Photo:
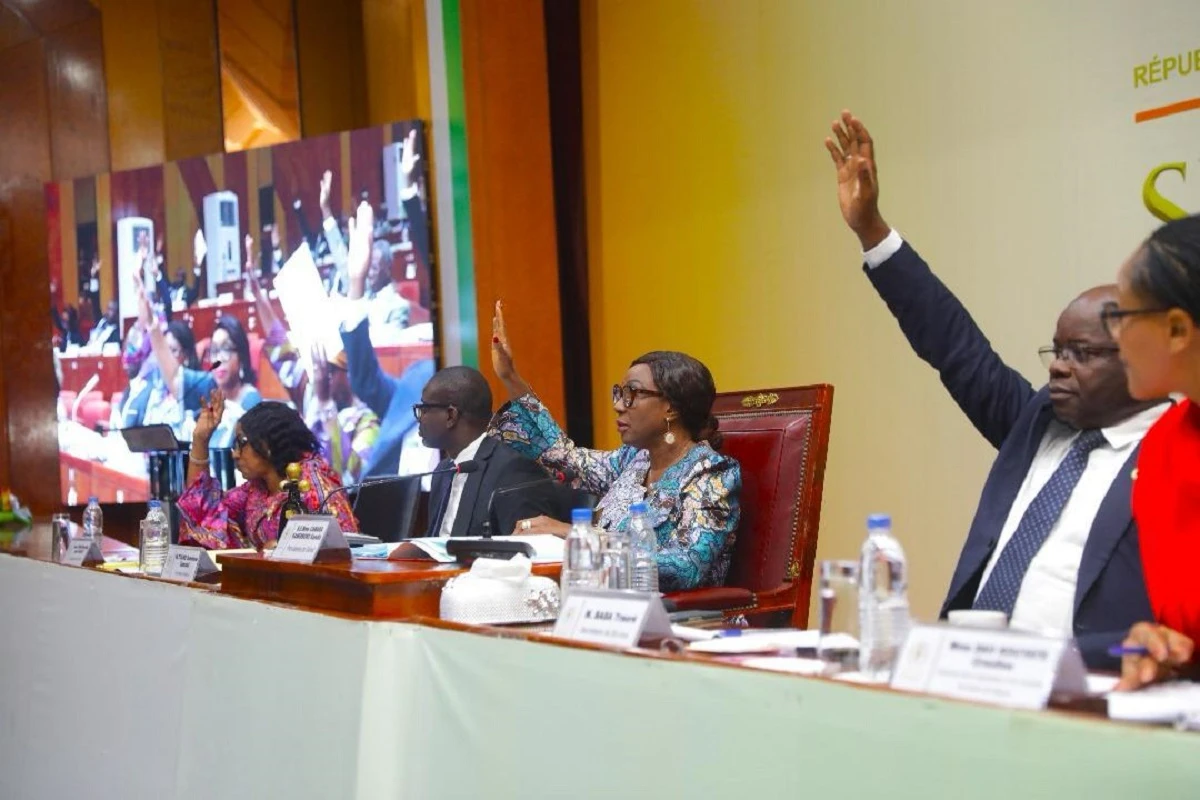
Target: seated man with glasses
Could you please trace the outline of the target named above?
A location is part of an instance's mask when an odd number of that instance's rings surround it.
[[[420,401],[411,407],[424,446],[441,451],[447,457],[437,468],[444,469],[469,461],[475,462],[476,470],[463,474],[434,474],[430,494],[428,536],[453,536],[506,535],[513,533],[519,520],[537,517],[565,520],[569,515],[569,495],[545,470],[496,439],[488,436],[488,428],[492,415],[492,394],[486,379],[475,368],[456,366],[438,371],[423,388]]]
[[[1091,288],[1071,302],[1058,318],[1053,344],[1039,351],[1049,370],[1049,383],[1038,390],[1000,358],[964,307],[906,241],[885,223],[878,209],[878,183],[872,141],[864,125],[847,112],[833,125],[836,138],[825,140],[837,170],[839,204],[847,224],[860,240],[867,277],[887,304],[916,353],[938,371],[945,387],[979,432],[998,450],[940,613],[969,608],[1003,611],[1013,627],[1054,637],[1075,637],[1089,666],[1115,668],[1119,662],[1107,652],[1135,622],[1152,619],[1130,502],[1134,468],[1141,439],[1169,405],[1160,401],[1139,402],[1130,396],[1116,346],[1101,320],[1101,311],[1117,297],[1113,285]]]

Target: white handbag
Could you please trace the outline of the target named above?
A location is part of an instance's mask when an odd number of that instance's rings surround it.
[[[519,554],[508,560],[482,558],[475,560],[469,572],[452,578],[443,588],[440,599],[440,617],[445,620],[475,624],[533,623],[557,619],[559,607],[559,587],[552,579],[531,574],[532,563],[528,557]]]

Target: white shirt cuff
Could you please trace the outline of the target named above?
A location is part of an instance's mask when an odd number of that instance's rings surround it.
[[[367,319],[369,310],[367,298],[365,296],[356,300],[348,300],[343,303],[345,309],[345,313],[342,323],[342,330],[347,333],[352,331],[360,325],[363,321]]]
[[[874,269],[880,266],[890,259],[902,247],[903,239],[897,231],[893,228],[887,236],[878,245],[863,253],[863,260],[867,265],[869,269]]]

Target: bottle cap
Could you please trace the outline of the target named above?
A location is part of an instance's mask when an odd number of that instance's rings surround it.
[[[161,507],[161,501],[154,499],[148,500],[148,508],[153,509],[157,509]]]
[[[94,495],[90,495],[88,499],[89,504],[90,503],[98,503],[98,496]]]
[[[577,508],[572,510],[571,515],[572,523],[581,523],[590,524],[593,519],[593,511],[589,508]]]
[[[648,513],[648,504],[644,500],[631,504],[630,509],[631,513],[637,513],[644,514]]]
[[[867,530],[886,529],[891,529],[891,517],[887,514],[870,514],[867,519]]]

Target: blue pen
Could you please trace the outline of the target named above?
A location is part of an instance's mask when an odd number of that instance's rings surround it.
[[[1113,657],[1120,657],[1128,655],[1139,656],[1144,656],[1149,655],[1149,649],[1143,646],[1123,646],[1117,645],[1108,648],[1108,654]]]

